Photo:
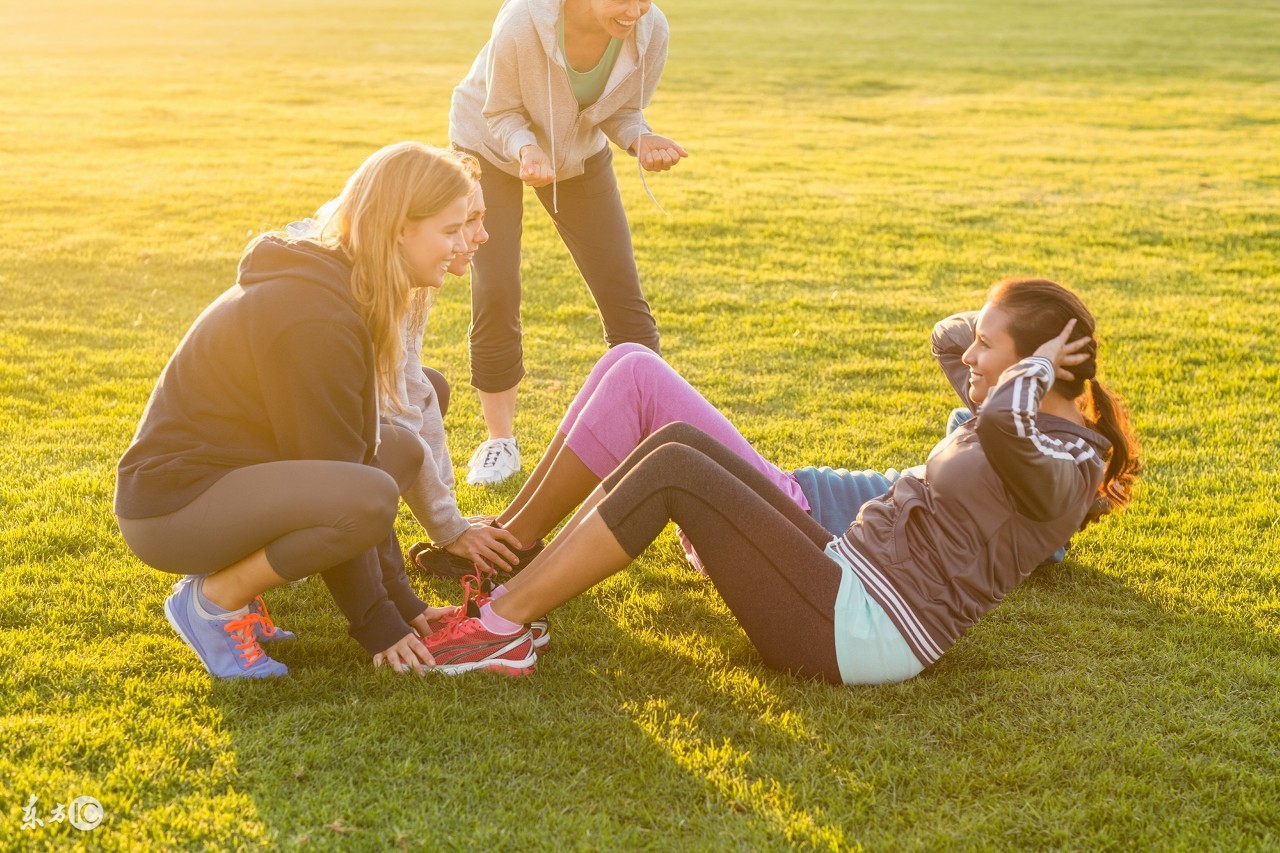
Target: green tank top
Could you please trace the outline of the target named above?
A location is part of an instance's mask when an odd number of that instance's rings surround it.
[[[559,48],[567,70],[572,90],[580,108],[586,107],[596,102],[604,92],[609,77],[613,69],[623,43],[622,39],[612,38],[600,60],[594,68],[585,72],[576,71],[568,61],[565,49],[564,36],[564,23],[562,17],[559,26]]]

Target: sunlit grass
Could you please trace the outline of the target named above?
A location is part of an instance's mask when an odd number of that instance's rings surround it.
[[[247,237],[312,212],[374,148],[405,138],[444,143],[449,94],[484,39],[497,4],[195,3],[51,1],[0,6],[0,555],[0,846],[424,848],[489,847],[1257,848],[1280,845],[1280,668],[1280,480],[1274,460],[1280,441],[1280,169],[1278,165],[1280,13],[1266,3],[1020,3],[668,2],[672,56],[649,119],[693,153],[676,171],[649,180],[668,217],[647,202],[628,158],[617,158],[645,288],[660,323],[665,355],[781,465],[904,466],[922,461],[954,401],[927,355],[928,326],[1007,274],[1043,273],[1081,290],[1102,321],[1104,380],[1127,397],[1144,440],[1148,468],[1133,510],[1078,537],[1066,564],[1038,574],[916,681],[872,690],[808,685],[766,669],[711,587],[688,569],[669,534],[624,573],[552,615],[553,643],[533,678],[404,679],[372,671],[319,583],[273,594],[272,612],[303,639],[278,653],[294,674],[277,684],[212,684],[160,613],[169,580],[128,554],[109,514],[115,467],[162,365],[198,311],[229,284]],[[602,345],[591,301],[540,209],[530,200],[525,231],[526,379],[518,428],[531,464]],[[455,384],[450,447],[463,460],[482,434],[477,403],[466,387],[467,286],[453,281],[432,316],[426,352]],[[34,793],[43,813],[82,794],[100,798],[108,814],[91,836],[63,824],[23,831],[22,808]],[[515,492],[515,483],[492,492],[460,487],[465,511],[497,511]],[[442,582],[422,588],[436,601],[458,595]],[[418,538],[404,513],[402,539]]]

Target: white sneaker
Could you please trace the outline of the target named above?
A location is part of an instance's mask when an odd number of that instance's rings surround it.
[[[517,441],[513,438],[499,438],[485,441],[481,443],[469,461],[470,470],[466,478],[467,484],[488,486],[500,484],[521,471],[521,461]]]

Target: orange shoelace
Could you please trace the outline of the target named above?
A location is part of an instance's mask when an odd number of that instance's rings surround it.
[[[483,587],[483,580],[478,568],[475,574],[463,578],[462,583],[464,594],[463,601],[455,612],[438,620],[440,628],[426,639],[438,642],[448,637],[454,637],[464,632],[463,627],[467,622],[468,603],[474,600],[478,603],[482,603]]]
[[[246,616],[226,622],[223,627],[225,631],[240,641],[235,644],[246,667],[254,663],[265,655],[258,642],[254,630],[254,626],[262,621],[262,617],[255,613],[251,612]]]
[[[263,598],[259,594],[254,600],[257,606],[258,614],[260,618],[261,629],[264,636],[271,637],[277,630],[269,614]]]

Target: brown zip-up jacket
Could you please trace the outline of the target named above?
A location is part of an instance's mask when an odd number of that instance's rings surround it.
[[[1079,528],[1101,484],[1110,443],[1094,430],[1036,410],[1055,377],[1050,361],[1032,356],[1007,369],[974,417],[960,426],[931,453],[923,478],[902,476],[884,497],[867,503],[837,544],[872,597],[883,607],[923,664],[932,665],[979,618],[997,604]],[[968,370],[960,358],[973,339],[975,312],[949,316],[933,328],[932,351],[949,380],[969,408],[976,409],[968,395]]]

